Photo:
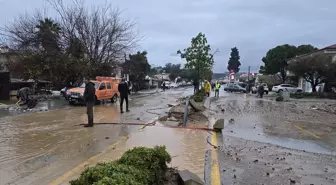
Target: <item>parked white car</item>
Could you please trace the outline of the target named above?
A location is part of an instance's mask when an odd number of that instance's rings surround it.
[[[290,92],[302,92],[302,89],[296,86],[289,84],[280,84],[282,85],[274,86],[273,85],[272,91],[275,92],[289,91]]]
[[[264,86],[264,93],[267,94],[269,93],[269,89],[267,84],[263,83],[262,85]],[[251,90],[253,94],[257,93],[258,89],[258,87],[257,86],[253,86]]]
[[[166,87],[171,88],[177,88],[179,85],[176,83],[172,82]]]

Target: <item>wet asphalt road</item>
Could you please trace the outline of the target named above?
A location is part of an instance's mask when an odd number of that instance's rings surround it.
[[[220,98],[211,98],[211,104],[206,114],[214,120],[220,118],[225,118],[225,129],[218,136],[218,160],[221,184],[291,184],[294,180],[296,184],[335,184],[336,164],[335,154],[336,136],[335,114],[319,111],[311,108],[311,103],[281,102],[276,102],[266,99],[261,100],[251,96],[221,92]],[[55,108],[64,107],[60,109],[16,116],[9,116],[0,118],[0,184],[48,184],[71,170],[77,165],[107,148],[111,144],[135,132],[140,126],[114,125],[97,125],[93,128],[87,129],[78,125],[86,122],[85,106],[68,107],[57,101]],[[103,156],[91,161],[90,165],[100,161],[117,159],[127,148],[140,145],[151,146],[158,144],[165,144],[174,157],[172,166],[178,166],[192,171],[201,176],[204,170],[206,174],[212,169],[208,165],[203,170],[204,158],[202,154],[206,153],[206,141],[208,134],[202,131],[165,129],[152,127],[148,127],[130,138],[105,152]],[[119,114],[117,105],[103,105],[95,107],[95,122],[100,123],[116,122],[123,123],[145,123],[165,114],[169,110],[167,103],[173,103],[178,98],[191,94],[192,89],[186,88],[148,96],[131,97],[131,112],[123,115]],[[231,118],[235,120],[230,122]]]
[[[222,97],[218,98],[212,98],[210,109],[208,112],[209,116],[216,119],[223,118],[225,121],[225,127],[220,134],[222,138],[218,138],[217,161],[212,161],[211,166],[218,162],[220,174],[219,184],[331,184],[336,184],[336,114],[316,109],[317,105],[320,104],[325,108],[334,106],[336,102],[321,100],[317,102],[311,101],[306,101],[277,102],[266,99],[260,99],[253,96],[248,96],[241,94],[236,94],[222,93]],[[213,155],[207,155],[210,160]],[[208,171],[211,169],[208,165]]]
[[[139,128],[139,126],[119,125],[97,125],[92,128],[85,128],[79,125],[87,122],[86,109],[84,106],[67,106],[63,100],[54,100],[46,104],[41,103],[39,108],[44,105],[51,109],[48,111],[41,111],[34,113],[26,113],[12,117],[12,112],[4,113],[0,119],[0,184],[47,184],[70,170],[75,166],[102,151],[108,146],[135,131]],[[94,107],[94,117],[95,123],[109,123],[113,122],[122,123],[144,123],[149,122],[166,113],[169,109],[168,104],[174,102],[179,98],[191,94],[192,88],[182,88],[177,90],[170,90],[156,94],[136,96],[130,96],[130,106],[131,112],[120,115],[119,110],[119,106],[115,104],[107,104]]]
[[[310,108],[316,104],[312,103],[278,102],[266,99],[260,99],[253,96],[245,96],[241,94],[232,94],[227,97],[218,100],[214,99],[213,100],[211,109],[216,109],[220,112],[219,117],[226,119],[224,133],[226,135],[261,142],[268,143],[294,149],[303,150],[309,152],[333,155],[336,155],[336,114],[334,114],[312,109]],[[230,121],[231,118],[235,121]]]

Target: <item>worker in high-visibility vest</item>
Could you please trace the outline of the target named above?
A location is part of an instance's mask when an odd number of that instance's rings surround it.
[[[215,97],[219,97],[219,92],[221,85],[218,81],[215,83]]]

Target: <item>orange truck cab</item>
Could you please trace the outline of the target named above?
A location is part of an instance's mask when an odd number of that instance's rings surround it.
[[[98,103],[102,100],[111,100],[112,103],[115,103],[120,95],[118,89],[118,83],[119,85],[121,79],[120,78],[112,77],[104,77],[98,76],[97,75],[96,80],[89,80],[95,84],[96,94],[95,98],[97,104]],[[69,99],[69,104],[81,103],[85,103],[84,99],[84,95],[85,85],[87,85],[83,83],[80,87],[69,89],[67,92]]]

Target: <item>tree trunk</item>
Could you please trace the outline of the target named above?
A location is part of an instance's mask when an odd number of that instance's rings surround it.
[[[311,84],[312,88],[312,92],[316,92],[316,86],[318,85],[316,81],[312,78]]]
[[[286,83],[286,75],[287,74],[283,73],[281,75],[281,80],[283,84]]]

